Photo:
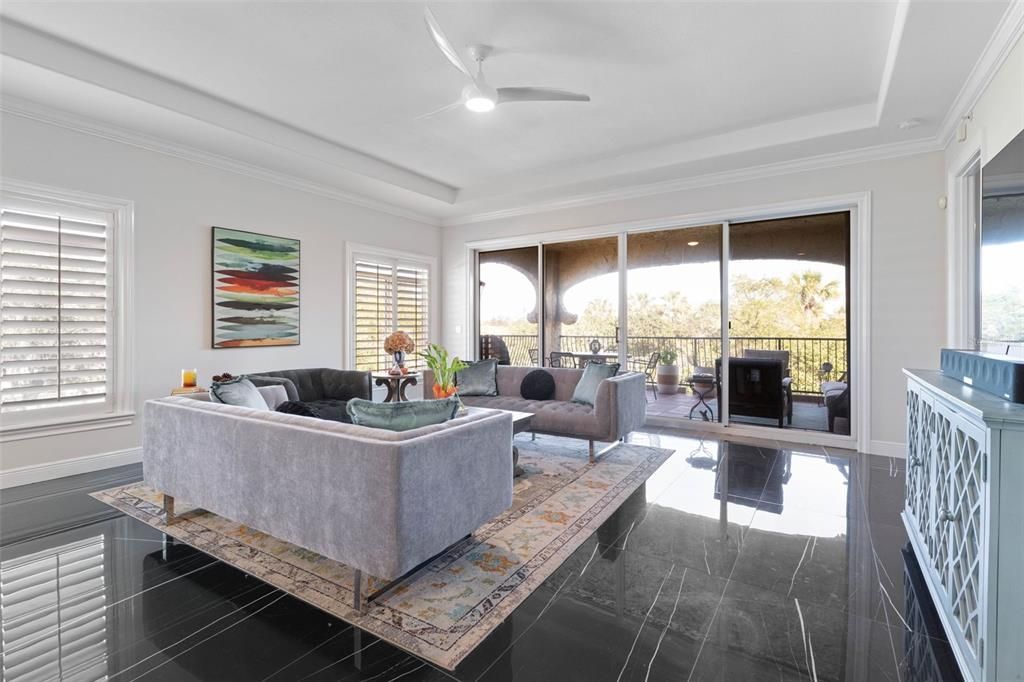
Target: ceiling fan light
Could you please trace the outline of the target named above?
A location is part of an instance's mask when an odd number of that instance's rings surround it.
[[[484,113],[492,111],[495,108],[496,104],[494,100],[484,96],[476,95],[465,100],[465,105],[468,110],[478,113]]]

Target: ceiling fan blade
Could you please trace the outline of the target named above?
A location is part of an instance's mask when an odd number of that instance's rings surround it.
[[[474,76],[446,36],[436,18],[430,9],[425,7],[424,17],[430,36],[438,48],[451,63],[461,72],[475,82]]]
[[[509,102],[548,101],[572,101],[589,102],[591,98],[587,95],[558,89],[532,87],[505,87],[497,88],[498,104]]]
[[[463,105],[463,100],[460,99],[445,106],[417,117],[413,120],[421,120],[433,117],[459,107]]]

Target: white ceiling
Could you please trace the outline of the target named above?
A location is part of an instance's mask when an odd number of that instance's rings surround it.
[[[736,158],[738,163],[777,162],[809,153],[827,153],[932,138],[1008,6],[1007,2],[590,2],[437,2],[432,8],[456,47],[482,41],[496,47],[485,68],[491,84],[550,86],[589,93],[592,103],[512,103],[484,116],[459,109],[420,121],[416,117],[455,100],[464,82],[427,38],[419,2],[6,2],[2,5],[3,96],[8,102],[35,103],[95,118],[260,165],[267,165],[442,217],[559,194],[559,188],[604,187],[677,178],[719,159]],[[901,131],[896,124],[907,118],[922,119],[919,127]]]

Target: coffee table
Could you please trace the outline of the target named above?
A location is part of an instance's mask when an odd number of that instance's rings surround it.
[[[513,418],[513,440],[516,434],[525,432],[531,430],[533,414],[531,413],[508,410],[502,410],[511,414]],[[513,456],[514,477],[518,477],[524,474],[525,470],[518,465],[519,453],[518,447],[513,443],[512,451]]]
[[[468,407],[470,411],[481,409],[485,409],[508,413],[512,415],[513,423],[513,431],[512,435],[513,441],[512,447],[514,474],[514,477],[518,477],[524,474],[526,470],[518,465],[519,451],[514,442],[515,435],[525,432],[531,431],[533,414],[525,412],[510,410],[505,410],[494,408],[480,408]]]

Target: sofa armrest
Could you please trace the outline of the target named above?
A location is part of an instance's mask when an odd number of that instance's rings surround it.
[[[353,398],[372,399],[372,384],[371,373],[367,371],[343,370],[326,368],[322,370],[321,376],[324,394],[325,398],[340,400],[348,400]]]
[[[599,423],[605,425],[608,441],[617,440],[642,427],[646,419],[646,399],[645,390],[646,378],[644,374],[633,372],[628,372],[605,380],[599,385],[595,406],[594,414]]]
[[[274,386],[282,388],[286,394],[286,400],[293,401],[299,401],[300,399],[297,387],[291,380],[283,377],[275,377],[263,375],[248,375],[247,377],[257,388],[270,387]]]

